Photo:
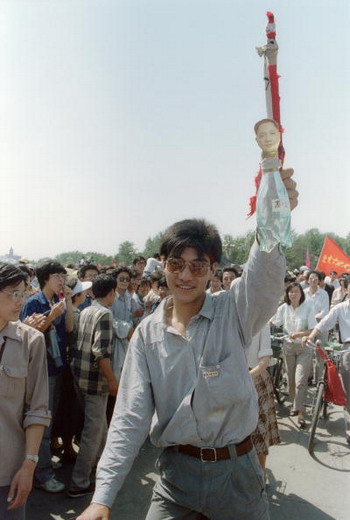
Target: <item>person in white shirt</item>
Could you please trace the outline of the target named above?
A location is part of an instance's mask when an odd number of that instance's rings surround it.
[[[283,326],[283,332],[289,335],[284,344],[284,351],[287,369],[289,395],[292,402],[292,407],[289,416],[298,416],[298,423],[301,428],[305,428],[305,421],[304,416],[308,377],[310,370],[312,359],[312,351],[302,345],[301,338],[309,334],[316,324],[315,311],[314,306],[311,302],[306,300],[304,292],[301,286],[298,282],[293,282],[287,287],[285,295],[285,303],[279,307],[276,314],[271,321],[276,326]]]
[[[326,276],[325,283],[326,283],[333,286],[335,290],[336,289],[339,288],[340,284],[339,285],[339,281],[337,278],[337,272],[333,270],[332,272],[331,270],[329,276]]]
[[[305,294],[306,300],[310,300],[314,303],[316,316],[317,321],[319,321],[328,313],[329,309],[329,298],[327,292],[319,287],[320,276],[317,271],[311,271],[308,275],[307,280],[309,284],[309,287],[305,289]]]
[[[341,356],[340,370],[343,383],[347,397],[348,403],[344,408],[344,417],[347,443],[350,444],[350,300],[348,299],[329,310],[331,311],[320,321],[309,335],[309,336],[303,339],[303,344],[308,340],[314,341],[319,335],[333,328],[338,321],[339,327],[343,343],[343,349],[347,351]],[[350,294],[350,289],[348,288],[348,294]]]
[[[329,311],[330,306],[328,294],[325,290],[319,287],[320,277],[319,273],[316,271],[311,271],[308,275],[307,279],[309,286],[305,291],[305,295],[306,299],[313,302],[315,309],[315,315],[318,323]],[[318,381],[322,374],[323,370],[323,361],[316,352],[316,365],[315,369],[314,380]],[[324,345],[327,341],[328,337],[328,333],[324,332],[320,337],[321,344]]]
[[[150,276],[156,269],[162,270],[162,264],[160,259],[160,255],[158,253],[154,253],[152,257],[148,258],[146,264],[145,268],[143,272],[143,276]]]
[[[348,285],[348,276],[346,275],[342,275],[339,279],[339,286],[338,288],[334,290],[332,297],[331,304],[331,309],[336,305],[348,299],[348,295],[347,291]]]

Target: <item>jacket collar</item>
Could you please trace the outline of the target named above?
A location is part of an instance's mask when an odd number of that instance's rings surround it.
[[[21,324],[20,320],[15,322],[8,322],[8,323],[4,329],[0,332],[1,337],[7,337],[14,340],[18,341],[22,341],[22,337],[19,330],[19,325]]]
[[[154,318],[153,323],[166,323],[166,310],[172,305],[173,301],[172,297],[170,296],[161,302],[154,313]],[[210,294],[206,293],[204,302],[199,312],[196,316],[202,316],[210,320],[214,318],[214,308],[213,299]]]

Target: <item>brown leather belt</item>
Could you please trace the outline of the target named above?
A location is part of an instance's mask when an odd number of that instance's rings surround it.
[[[190,445],[178,445],[178,451],[184,454],[186,454],[199,459],[205,462],[216,462],[222,460],[226,460],[231,458],[230,450],[227,446],[220,448],[202,448]],[[244,439],[244,440],[237,444],[231,446],[235,448],[236,456],[241,456],[247,453],[251,450],[253,446],[252,441],[250,435]]]

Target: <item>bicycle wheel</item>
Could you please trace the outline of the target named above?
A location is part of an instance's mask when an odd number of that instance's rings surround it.
[[[283,367],[283,360],[284,359],[280,358],[275,368],[276,368],[273,379],[274,391],[277,401],[279,404],[283,404],[286,399],[286,395],[282,391],[286,389],[285,388],[284,374]]]
[[[323,402],[323,397],[325,386],[324,381],[320,381],[317,389],[317,393],[315,403],[313,410],[310,432],[308,444],[308,450],[311,455],[313,452],[313,447],[315,434],[318,422],[321,409]]]

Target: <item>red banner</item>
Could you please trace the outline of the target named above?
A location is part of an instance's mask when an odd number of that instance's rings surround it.
[[[336,271],[338,275],[344,273],[350,273],[350,258],[337,244],[334,240],[327,236],[324,243],[321,254],[319,258],[316,270],[324,271],[326,275],[329,275],[332,270]]]
[[[311,268],[311,262],[310,255],[308,247],[307,249],[305,259],[305,264],[310,270]]]

